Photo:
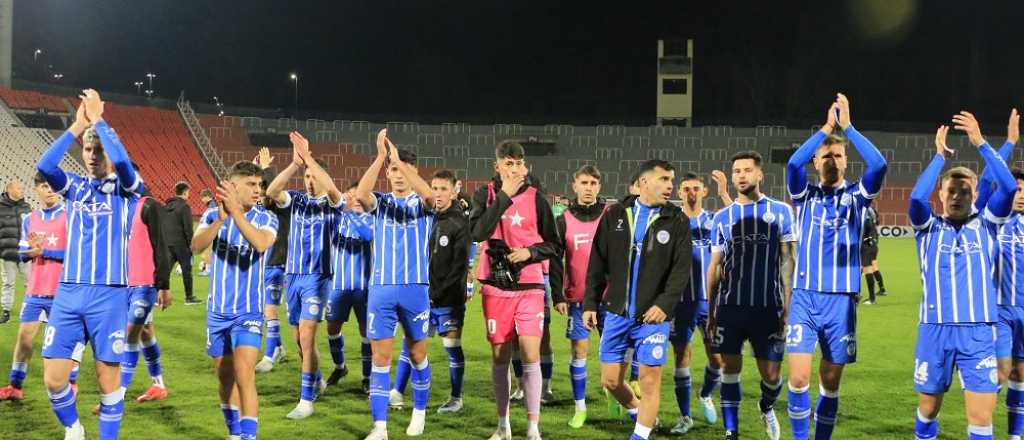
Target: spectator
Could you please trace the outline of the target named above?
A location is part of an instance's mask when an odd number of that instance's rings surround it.
[[[186,296],[185,305],[193,305],[202,303],[194,295],[193,290],[191,241],[193,236],[192,213],[188,203],[190,185],[184,181],[180,181],[175,184],[174,190],[176,195],[166,200],[164,208],[166,215],[163,225],[164,240],[168,248],[172,263],[179,264]]]
[[[17,275],[20,271],[25,281],[29,278],[30,262],[21,262],[18,252],[20,237],[20,228],[23,218],[29,215],[31,210],[28,204],[24,199],[24,187],[18,180],[14,179],[7,182],[4,192],[0,196],[0,260],[2,260],[2,290],[0,290],[0,306],[2,310],[0,317],[0,324],[10,321],[10,310],[13,305]]]

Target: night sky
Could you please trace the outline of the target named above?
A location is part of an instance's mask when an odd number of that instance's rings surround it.
[[[215,94],[226,104],[291,109],[293,92],[288,73],[298,73],[301,110],[403,115],[410,120],[460,120],[484,122],[546,121],[584,124],[621,123],[644,125],[653,120],[657,37],[695,38],[695,119],[698,124],[810,124],[821,120],[834,91],[842,90],[852,98],[854,119],[936,123],[962,107],[973,109],[987,122],[1003,124],[1010,105],[1022,105],[1024,52],[1017,26],[1024,18],[1024,2],[875,0],[843,2],[722,2],[696,1],[567,2],[557,1],[385,1],[15,0],[14,76],[27,79],[44,77],[46,64],[65,75],[61,82],[134,93],[133,82],[154,70],[158,95],[174,98],[183,89],[192,101],[210,102]],[[42,47],[41,66],[33,63],[33,50]]]

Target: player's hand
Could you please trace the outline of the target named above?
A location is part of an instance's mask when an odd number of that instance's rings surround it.
[[[157,304],[161,307],[161,310],[165,310],[172,305],[173,298],[170,290],[160,290],[158,294]]]
[[[99,93],[93,89],[85,89],[80,97],[85,107],[85,111],[86,117],[90,123],[94,124],[99,121],[101,121],[104,110],[104,103],[101,99]]]
[[[962,131],[968,136],[969,140],[973,146],[978,147],[985,143],[978,123],[973,114],[966,111],[961,111],[959,114],[953,115],[952,120],[955,130]]]
[[[388,159],[391,164],[401,165],[402,163],[399,154],[398,149],[390,140],[386,135],[384,139],[387,149]]]
[[[269,167],[275,158],[272,156],[268,147],[261,147],[256,157],[254,158],[253,163],[260,167],[261,169],[265,169]]]
[[[293,147],[293,157],[298,156],[305,164],[309,165],[313,160],[309,148],[309,143],[307,139],[302,136],[300,132],[294,131],[288,135]]]
[[[597,316],[597,312],[593,311],[584,311],[582,317],[583,323],[585,327],[589,330],[596,330],[598,323]]]
[[[834,129],[837,124],[837,114],[838,104],[834,101],[830,106],[828,110],[825,124],[821,127],[821,131],[830,134]]]
[[[76,111],[75,118],[72,124],[69,128],[76,136],[80,135],[88,128],[90,124],[88,119],[86,115],[84,99],[79,104],[79,105]]]
[[[1015,144],[1018,142],[1020,133],[1020,116],[1017,109],[1013,108],[1011,112],[1009,119],[1007,133],[1007,142]]]
[[[947,136],[949,128],[948,126],[942,125],[937,130],[935,137],[935,141],[936,153],[946,158],[950,158],[956,152],[949,148],[946,143]]]
[[[652,305],[646,312],[643,316],[643,322],[649,324],[659,324],[663,322],[667,319],[667,314],[661,309],[656,305]]]
[[[717,326],[717,321],[713,314],[709,313],[706,321],[705,330],[705,334],[710,340],[715,334]]]
[[[385,128],[379,131],[376,138],[377,158],[379,159],[383,159],[388,157],[387,136],[387,129]]]
[[[564,316],[568,314],[568,306],[566,302],[562,302],[555,304],[554,309],[560,314]]]
[[[851,126],[850,104],[846,96],[841,93],[837,93],[836,104],[839,112],[837,124],[844,130]]]
[[[518,263],[526,261],[531,258],[531,254],[529,248],[514,248],[507,256],[508,261],[512,263]]]
[[[524,183],[525,174],[512,177],[506,176],[502,176],[502,191],[505,192],[508,197],[513,197],[517,194]]]
[[[220,202],[226,212],[225,217],[228,215],[242,214],[242,206],[233,183],[226,181],[221,181],[221,182],[217,189],[217,195]]]
[[[727,177],[723,171],[719,170],[713,170],[711,173],[711,179],[715,182],[717,190],[719,194],[728,192],[728,182]]]
[[[18,253],[22,254],[30,258],[36,258],[42,255],[42,248],[37,245],[31,245],[30,249],[24,250],[19,250]]]

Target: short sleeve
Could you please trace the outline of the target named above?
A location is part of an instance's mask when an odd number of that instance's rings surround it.
[[[268,211],[264,211],[258,218],[257,224],[254,225],[257,229],[271,232],[276,237],[278,231],[279,223],[276,215]]]
[[[296,202],[296,197],[300,195],[297,191],[293,190],[287,190],[282,193],[284,197],[284,202],[276,202],[275,200],[275,205],[280,208],[288,208],[292,206],[292,204]]]
[[[219,208],[209,208],[200,216],[200,220],[197,227],[196,232],[198,232],[212,225],[216,220],[219,214]]]
[[[386,203],[388,199],[383,193],[377,192],[376,191],[371,193],[371,197],[373,197],[374,201],[372,209],[368,210],[367,213],[372,214],[378,216],[386,210],[381,210],[381,203]]]
[[[712,252],[718,252],[720,253],[725,251],[727,239],[721,213],[717,214],[713,217],[711,230],[712,236],[712,247],[711,245]],[[724,210],[720,212],[725,212]]]
[[[784,204],[780,204],[780,208],[781,214],[779,220],[779,225],[781,240],[781,242],[794,242],[798,240],[798,234],[795,227],[794,216],[792,209],[790,206]]]

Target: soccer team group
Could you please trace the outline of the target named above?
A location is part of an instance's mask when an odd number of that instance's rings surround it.
[[[438,335],[448,355],[452,396],[437,413],[460,412],[465,358],[460,344],[467,299],[474,293],[466,278],[474,263],[493,360],[492,377],[498,422],[491,440],[510,440],[509,400],[524,400],[527,418],[526,439],[539,440],[540,401],[549,394],[550,358],[541,355],[552,311],[567,316],[566,337],[571,340],[570,374],[576,409],[568,425],[577,429],[586,423],[587,356],[591,330],[600,333],[600,381],[609,399],[609,411],[636,421],[630,439],[648,439],[657,424],[662,372],[671,343],[679,419],[669,433],[684,434],[691,429],[691,339],[701,329],[709,358],[696,405],[710,424],[720,416],[711,395],[719,385],[725,439],[739,439],[743,345],[750,344],[761,378],[758,406],[764,431],[771,440],[783,436],[773,408],[783,388],[782,359],[788,352],[788,413],[794,439],[809,439],[813,412],[815,440],[832,438],[843,368],[856,360],[856,315],[862,267],[872,267],[876,246],[867,230],[873,221],[871,203],[882,188],[887,166],[881,152],[852,126],[849,100],[838,93],[825,122],[790,158],[785,179],[793,206],[762,194],[762,157],[754,151],[734,155],[731,170],[712,173],[725,207],[714,213],[702,207],[709,191],[703,179],[657,159],[642,163],[621,201],[601,200],[601,171],[586,165],[573,174],[575,198],[556,218],[540,183],[529,173],[522,145],[502,140],[495,149],[494,178],[466,200],[453,172],[439,169],[427,181],[417,173],[415,154],[395,148],[384,129],[377,135],[377,155],[360,180],[341,192],[299,133],[292,133],[293,160],[275,176],[265,149],[254,161],[235,163],[217,189],[214,203],[201,217],[191,245],[194,252],[212,250],[207,308],[207,350],[217,374],[222,411],[229,438],[256,439],[258,414],[256,373],[270,371],[283,356],[277,308],[284,299],[301,363],[300,400],[288,418],[309,418],[319,393],[348,374],[341,328],[354,311],[362,337],[363,379],[373,423],[366,440],[386,439],[388,408],[402,405],[404,390],[411,380],[413,411],[406,435],[423,435],[432,373],[425,349],[429,335]],[[9,386],[0,390],[0,399],[21,399],[34,333],[45,323],[42,351],[45,388],[68,440],[85,438],[76,407],[78,365],[85,347],[92,347],[101,399],[98,407],[100,439],[118,438],[126,390],[142,352],[155,386],[142,398],[165,396],[152,320],[153,307],[168,303],[169,263],[160,237],[160,204],[151,197],[116,133],[103,119],[103,100],[91,89],[85,90],[72,126],[40,157],[35,187],[43,206],[23,221],[21,252],[32,263]],[[992,416],[1000,387],[1006,383],[1010,438],[1019,440],[1024,424],[1024,272],[1024,172],[1006,166],[1018,137],[1019,116],[1011,112],[1006,143],[997,153],[985,140],[973,115],[963,111],[952,117],[951,126],[964,133],[986,162],[983,174],[960,166],[945,171],[947,125],[935,133],[936,154],[913,189],[908,214],[916,234],[923,288],[913,377],[919,397],[915,433],[917,439],[935,439],[943,396],[957,370],[965,392],[970,439],[993,439]],[[315,343],[319,324],[325,319],[334,370],[325,381]],[[65,172],[58,165],[78,137],[89,176]],[[859,181],[846,181],[848,143],[867,164]],[[819,396],[812,409],[809,389],[814,351],[820,347]],[[393,382],[390,369],[399,326],[403,343]],[[933,213],[929,200],[938,183],[942,214]],[[304,190],[285,190],[295,173],[303,173]],[[391,191],[373,191],[382,170]],[[808,181],[807,163],[814,167],[818,181]],[[512,372],[520,379],[512,392]]]

